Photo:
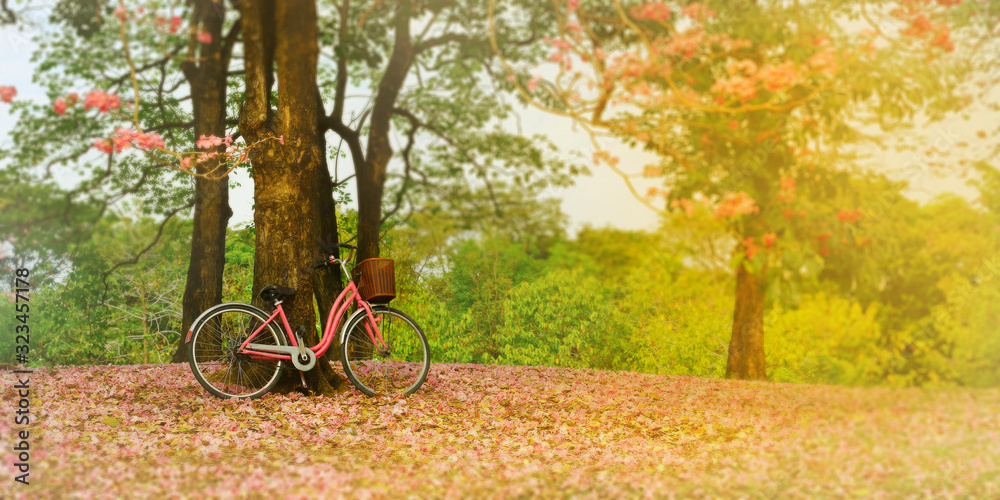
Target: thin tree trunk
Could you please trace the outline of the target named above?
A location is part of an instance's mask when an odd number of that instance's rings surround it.
[[[393,154],[389,138],[394,106],[415,56],[410,33],[410,0],[401,0],[396,5],[394,24],[394,46],[376,96],[372,110],[368,145],[364,168],[357,172],[357,180],[359,211],[358,216],[358,261],[379,256],[379,239],[382,211],[382,199],[388,164]]]
[[[194,320],[202,311],[222,301],[222,288],[225,259],[225,245],[226,231],[232,212],[229,202],[228,176],[219,179],[218,172],[212,173],[218,166],[217,161],[198,165],[195,180],[195,199],[190,260],[182,307],[182,336],[170,362],[187,362],[187,351],[184,347],[185,334]],[[205,31],[213,35],[212,43],[203,49],[201,62],[196,66],[191,62],[184,64],[184,73],[190,84],[194,119],[194,137],[213,135],[220,137],[225,135],[226,69],[228,57],[224,57],[222,32],[225,10],[208,0],[196,1],[195,18],[201,20]]]
[[[762,279],[747,269],[745,265],[739,264],[737,271],[735,307],[731,341],[729,347],[726,378],[766,380],[763,328],[763,319],[765,296],[765,285]]]

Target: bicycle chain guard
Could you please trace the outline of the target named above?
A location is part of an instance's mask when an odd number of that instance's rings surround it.
[[[315,366],[317,359],[315,353],[310,349],[305,349],[305,356],[309,359],[304,363],[299,360],[300,352],[299,347],[266,345],[262,344],[248,344],[247,347],[258,351],[278,354],[282,354],[290,356],[293,366],[300,371],[306,371],[310,370]]]

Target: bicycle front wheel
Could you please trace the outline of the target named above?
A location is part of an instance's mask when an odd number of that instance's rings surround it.
[[[254,359],[238,350],[245,340],[264,325],[269,316],[263,311],[247,304],[233,304],[220,308],[203,319],[195,328],[188,346],[189,362],[196,379],[208,392],[219,398],[255,399],[267,393],[279,381],[284,362]],[[286,345],[280,329],[271,322],[253,338],[252,343],[279,346]]]
[[[346,335],[341,347],[341,361],[346,375],[357,389],[368,396],[381,395],[408,395],[419,389],[426,379],[430,366],[429,345],[422,331],[413,319],[396,309],[376,306],[372,308],[373,316],[379,332],[372,328],[371,318],[362,314],[348,325]]]

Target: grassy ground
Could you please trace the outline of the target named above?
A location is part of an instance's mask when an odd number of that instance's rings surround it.
[[[0,371],[4,384],[0,442],[7,472],[2,489],[4,498],[194,498],[198,497],[285,498],[571,497],[898,498],[1000,498],[1000,390],[888,390],[746,382],[569,369],[470,365],[433,365],[430,377],[419,393],[404,400],[370,399],[353,392],[332,399],[269,395],[255,402],[220,401],[201,390],[186,365],[150,365],[146,366],[53,368],[32,375],[31,467],[30,486],[13,483],[12,437],[23,427],[13,425],[13,373]]]

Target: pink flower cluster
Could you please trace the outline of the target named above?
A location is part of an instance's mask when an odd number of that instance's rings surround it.
[[[125,127],[119,127],[112,136],[110,140],[102,139],[96,140],[93,147],[105,153],[120,152],[133,146],[145,150],[165,148],[165,144],[161,136],[157,133],[143,133],[135,131]]]
[[[94,90],[87,94],[84,100],[84,110],[86,111],[92,108],[96,108],[100,110],[100,112],[105,113],[113,109],[119,109],[121,105],[121,102],[118,96],[113,94],[109,94],[101,90]]]
[[[853,223],[859,220],[864,216],[863,212],[856,210],[840,210],[837,215],[839,221],[843,223]]]
[[[763,245],[763,247],[757,244],[754,237],[748,237],[744,240],[743,244],[747,258],[752,260],[764,247],[769,248],[773,246],[777,239],[777,235],[772,232],[763,235],[760,239],[760,241]]]
[[[750,197],[747,193],[741,191],[739,192],[728,192],[724,194],[722,201],[716,209],[715,216],[721,218],[728,218],[741,216],[759,212],[759,208],[754,199]]]
[[[807,61],[808,66],[815,71],[826,76],[831,76],[836,73],[838,66],[836,55],[832,50],[826,50],[813,54]]]
[[[592,158],[595,164],[606,163],[612,167],[617,166],[619,162],[619,158],[611,155],[607,150],[601,150],[594,153]]]
[[[56,114],[61,115],[65,114],[68,108],[76,105],[80,101],[78,94],[74,93],[70,93],[65,97],[60,97],[55,100],[53,104],[53,108]]]
[[[669,20],[671,14],[669,6],[663,2],[651,2],[644,4],[638,5],[631,8],[629,14],[635,19],[639,20],[662,21]]]
[[[0,86],[0,102],[7,103],[11,103],[13,99],[17,94],[17,89],[13,86]]]
[[[742,76],[733,76],[726,79],[722,79],[715,82],[710,89],[710,92],[717,94],[730,95],[735,97],[741,101],[747,101],[753,99],[757,94],[757,84],[753,79]]]
[[[202,134],[196,142],[196,147],[200,149],[208,149],[225,144],[228,149],[232,145],[233,140],[231,135],[227,135],[225,139],[212,135],[208,136]]]
[[[715,17],[716,12],[702,3],[695,2],[683,7],[680,12],[683,15],[694,20],[698,20]]]
[[[772,92],[791,87],[799,83],[800,78],[797,70],[794,64],[790,62],[787,62],[775,65],[769,64],[762,67],[756,76],[767,90]]]
[[[744,102],[757,96],[759,84],[769,91],[774,92],[789,88],[799,83],[801,79],[800,73],[795,64],[791,62],[786,62],[775,64],[770,63],[758,68],[757,64],[749,59],[730,61],[727,65],[728,78],[717,80],[710,89],[710,91],[723,97],[722,102],[726,102],[724,96],[732,96]],[[827,71],[828,62],[821,62],[820,71]]]
[[[172,16],[169,20],[163,17],[156,17],[155,22],[157,26],[163,27],[169,24],[168,31],[172,34],[177,33],[183,21],[180,16]]]
[[[530,92],[536,90],[538,85],[541,80],[541,76],[533,76],[528,82],[526,86],[527,90]]]

